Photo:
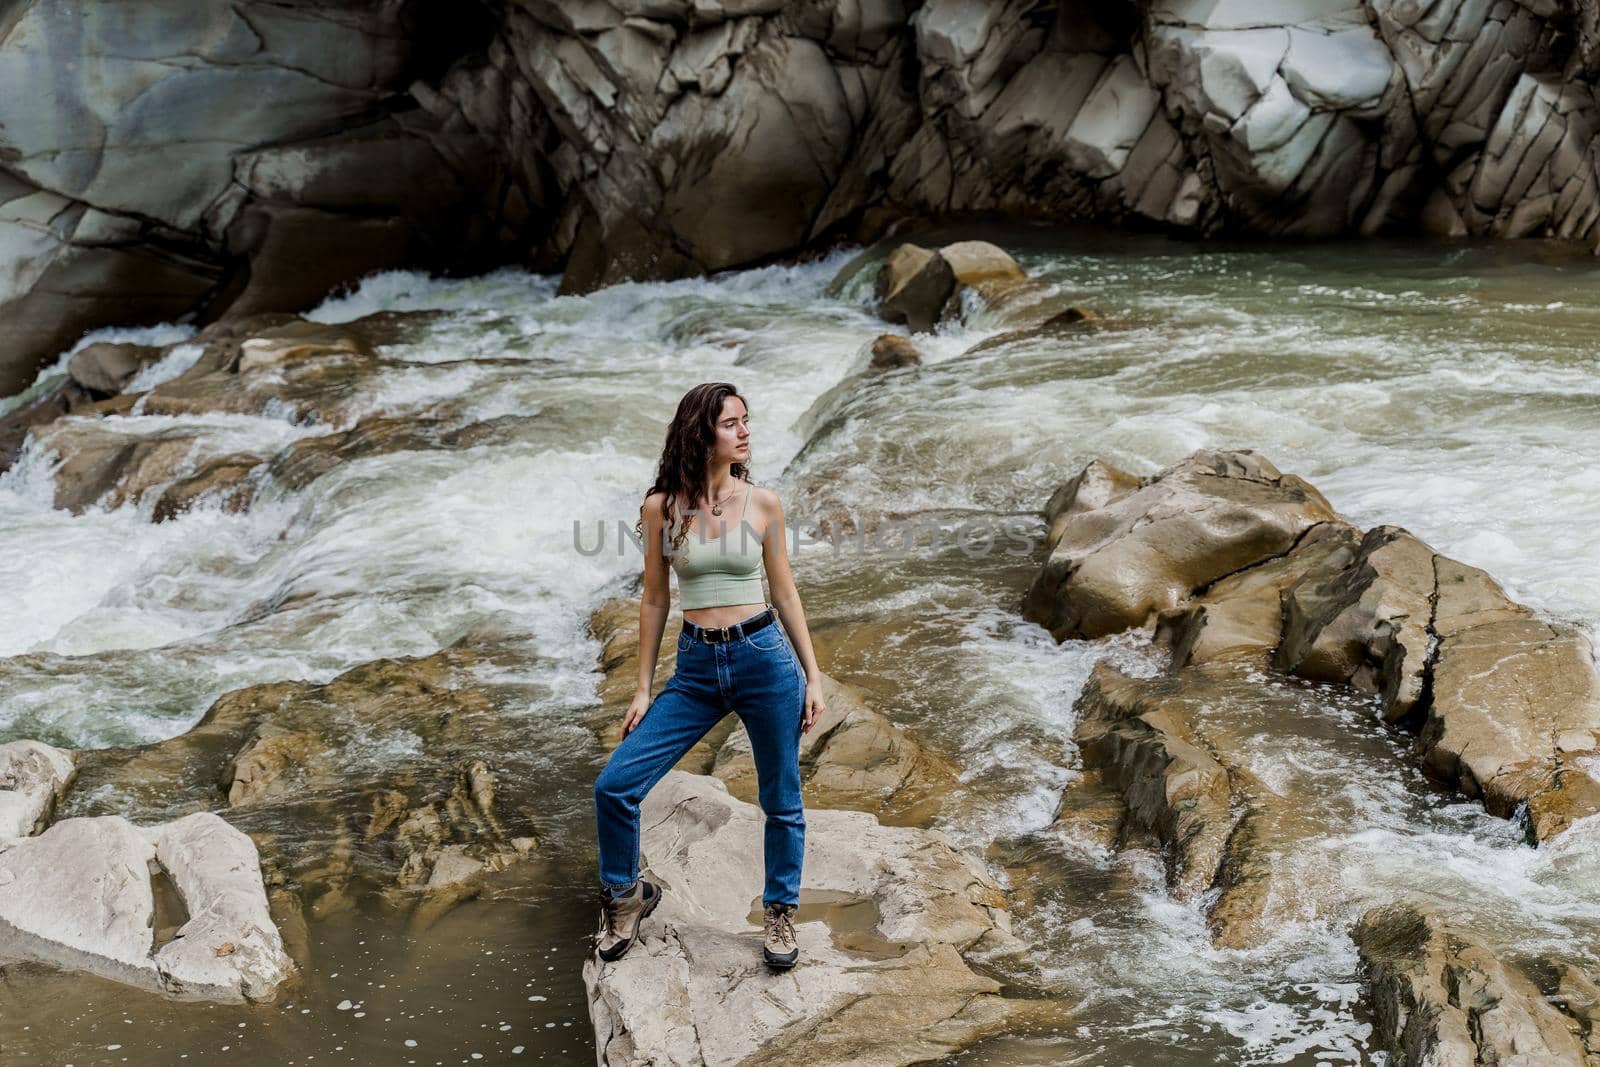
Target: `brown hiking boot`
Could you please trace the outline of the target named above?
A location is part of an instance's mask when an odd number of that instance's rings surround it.
[[[798,948],[795,930],[792,922],[793,906],[774,904],[764,908],[764,935],[763,956],[767,964],[775,968],[786,969],[794,966],[798,958]]]
[[[637,935],[640,923],[658,906],[663,891],[660,887],[640,877],[629,894],[615,898],[606,887],[601,889],[602,903],[599,929],[597,935],[597,954],[601,960],[609,962],[621,957],[631,946]]]

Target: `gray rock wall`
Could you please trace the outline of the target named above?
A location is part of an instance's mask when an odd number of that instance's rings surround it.
[[[1599,5],[1593,0],[1130,0],[791,0],[363,0],[130,5],[102,0],[67,6],[32,0],[0,18],[0,392],[13,390],[40,363],[94,325],[300,308],[369,271],[398,265],[471,272],[507,260],[565,272],[565,290],[741,266],[833,238],[872,239],[899,217],[962,213],[1174,227],[1180,231],[1294,237],[1409,232],[1600,241]]]

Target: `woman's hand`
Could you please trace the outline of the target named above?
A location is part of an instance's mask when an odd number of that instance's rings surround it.
[[[816,720],[826,709],[822,694],[822,689],[820,681],[807,681],[806,686],[802,733],[808,732]]]
[[[647,691],[640,690],[635,693],[622,723],[622,732],[624,736],[631,731],[645,715],[651,703],[651,698]]]

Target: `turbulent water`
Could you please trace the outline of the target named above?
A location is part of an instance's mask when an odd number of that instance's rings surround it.
[[[1296,718],[1261,722],[1244,757],[1257,774],[1325,797],[1326,818],[1277,863],[1297,892],[1267,905],[1277,937],[1250,952],[1212,948],[1200,908],[1172,901],[1154,853],[1108,855],[1049,826],[1074,766],[1072,701],[1099,657],[1141,672],[1157,665],[1134,638],[1059,645],[1017,610],[1040,555],[973,545],[960,531],[1002,522],[1037,541],[1048,495],[1094,456],[1148,474],[1202,446],[1251,447],[1318,486],[1352,522],[1401,524],[1446,553],[1491,571],[1515,597],[1600,635],[1600,374],[1600,268],[1545,246],[1366,245],[1229,249],[1142,238],[1029,234],[1004,239],[1030,273],[1052,284],[1037,310],[1087,304],[1107,318],[1104,329],[972,347],[1016,326],[1018,312],[974,314],[919,340],[924,365],[864,379],[865,344],[886,328],[868,312],[869,278],[828,286],[849,256],[668,284],[621,285],[584,297],[556,297],[556,279],[505,271],[465,282],[382,274],[311,316],[341,322],[382,308],[447,311],[405,346],[356,413],[441,413],[462,422],[522,416],[512,444],[386,455],[349,463],[294,494],[266,492],[246,515],[200,510],[159,525],[133,507],[74,515],[51,509],[52,457],[29,452],[0,484],[0,735],[89,748],[155,740],[185,732],[221,692],[262,681],[327,678],[376,656],[428,654],[476,630],[518,634],[526,665],[484,680],[513,695],[544,801],[540,872],[507,913],[473,903],[416,943],[365,918],[314,931],[319,961],[292,1002],[250,1008],[180,1007],[100,983],[95,998],[46,997],[52,979],[0,994],[0,1044],[20,1062],[173,1062],[255,1054],[278,1060],[472,1062],[471,1055],[593,1061],[579,974],[594,865],[589,785],[604,755],[586,724],[597,698],[589,610],[636,580],[641,559],[626,539],[678,397],[699,380],[733,380],[750,403],[754,477],[780,491],[793,527],[829,509],[936,520],[946,536],[892,556],[813,543],[790,550],[822,665],[960,767],[963,786],[938,825],[981,855],[1032,858],[1012,871],[1019,932],[1036,946],[1026,967],[995,961],[1014,990],[1079,1003],[1074,1031],[994,1041],[955,1058],[963,1063],[1372,1062],[1348,925],[1368,903],[1411,896],[1441,900],[1493,944],[1593,965],[1600,956],[1600,828],[1584,823],[1537,850],[1519,844],[1514,826],[1428,788],[1368,704],[1305,685],[1292,690]],[[327,428],[269,416],[204,418],[208,451],[269,451]],[[158,433],[180,419],[129,417],[129,432]],[[139,384],[182,371],[183,349]]]

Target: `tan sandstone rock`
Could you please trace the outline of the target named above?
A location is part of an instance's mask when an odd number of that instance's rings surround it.
[[[1405,903],[1371,910],[1359,921],[1352,934],[1359,949],[1376,1018],[1378,1043],[1401,1063],[1450,1067],[1482,1064],[1535,1065],[1586,1064],[1585,1049],[1571,1021],[1547,1002],[1539,987],[1521,970],[1501,960],[1429,906]]]
[[[1254,452],[1201,452],[1132,487],[1132,476],[1105,466],[1077,477],[1054,496],[1045,514],[1051,525],[1048,559],[1023,600],[1024,616],[1046,627],[1056,638],[1095,637],[1154,624],[1158,616],[1181,607],[1197,591],[1269,557],[1287,554],[1314,526],[1338,520],[1329,503],[1303,479],[1285,474]],[[1092,494],[1080,503],[1079,493]]]

